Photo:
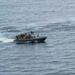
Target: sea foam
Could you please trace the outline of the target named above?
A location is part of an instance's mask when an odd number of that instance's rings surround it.
[[[14,40],[15,39],[10,39],[4,36],[4,34],[0,33],[0,42],[8,43],[9,42],[13,42]]]

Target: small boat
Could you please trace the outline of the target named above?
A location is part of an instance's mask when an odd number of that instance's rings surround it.
[[[41,38],[38,34],[37,37],[35,36],[33,32],[29,32],[31,33],[27,33],[16,35],[16,36],[14,41],[17,43],[38,43],[45,42],[45,41],[47,37],[43,36]]]
[[[47,37],[36,37],[36,38],[24,39],[15,39],[14,41],[17,43],[40,43],[45,42],[45,41]]]

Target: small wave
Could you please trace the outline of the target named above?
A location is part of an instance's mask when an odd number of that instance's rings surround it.
[[[20,32],[20,30],[13,26],[10,26],[6,27],[0,27],[0,32]]]

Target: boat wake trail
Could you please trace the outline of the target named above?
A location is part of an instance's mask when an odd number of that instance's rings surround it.
[[[14,40],[14,39],[2,38],[0,38],[0,42],[7,43],[15,41]]]
[[[0,42],[7,43],[15,41],[13,40],[15,39],[10,39],[5,37],[1,32],[0,35]]]

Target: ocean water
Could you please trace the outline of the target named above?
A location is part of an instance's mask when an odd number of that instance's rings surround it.
[[[0,0],[0,75],[75,75],[75,0]],[[16,34],[25,33],[25,32],[35,31],[35,34],[38,34],[42,36],[47,36],[45,43],[27,44],[17,44],[13,41]]]

